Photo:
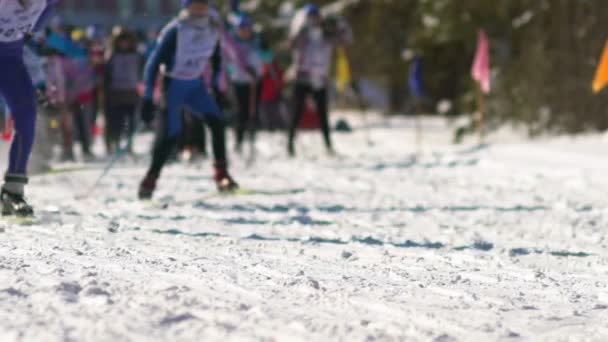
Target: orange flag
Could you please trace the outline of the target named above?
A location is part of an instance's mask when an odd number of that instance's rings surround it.
[[[593,84],[593,90],[596,94],[600,92],[608,83],[608,42],[607,42],[604,49],[602,57],[598,66]]]

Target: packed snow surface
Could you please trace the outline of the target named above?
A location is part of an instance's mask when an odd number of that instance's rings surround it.
[[[0,341],[448,341],[525,340],[600,341],[608,339],[608,256],[606,236],[608,229],[608,141],[602,135],[548,138],[530,142],[504,131],[489,138],[488,145],[451,145],[449,126],[440,119],[424,119],[421,149],[417,147],[413,120],[374,120],[371,129],[335,135],[337,157],[326,156],[318,132],[299,136],[299,158],[287,159],[283,134],[261,135],[256,163],[250,167],[234,154],[232,172],[245,190],[236,196],[218,196],[213,188],[209,161],[193,164],[176,163],[165,169],[154,203],[142,203],[135,199],[137,186],[147,166],[150,135],[138,138],[139,161],[125,160],[113,170],[92,195],[82,200],[81,196],[100,174],[103,162],[93,168],[33,177],[28,194],[38,211],[38,220],[29,226],[0,223]]]

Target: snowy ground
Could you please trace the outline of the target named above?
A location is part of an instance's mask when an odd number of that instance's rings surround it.
[[[49,341],[258,341],[418,341],[527,340],[602,341],[608,337],[608,257],[606,235],[608,224],[608,141],[601,135],[527,142],[508,134],[496,135],[487,147],[451,146],[446,125],[440,120],[425,120],[424,152],[416,159],[412,121],[392,121],[371,130],[372,146],[368,146],[364,132],[335,136],[340,158],[327,158],[319,147],[319,134],[302,136],[299,142],[301,160],[285,159],[283,136],[262,136],[258,163],[251,168],[235,159],[233,173],[250,193],[232,197],[215,196],[209,166],[173,165],[164,174],[155,205],[143,204],[135,200],[136,187],[147,161],[125,163],[112,172],[92,198],[77,199],[99,173],[99,169],[34,177],[29,192],[43,223],[27,227],[4,224],[0,230],[0,341]],[[145,136],[138,147],[143,151],[147,146]]]

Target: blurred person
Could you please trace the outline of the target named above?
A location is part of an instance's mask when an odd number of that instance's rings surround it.
[[[75,99],[71,106],[78,139],[81,145],[84,161],[93,161],[95,158],[92,152],[94,121],[95,99],[96,84],[95,81],[95,71],[90,58],[88,42],[84,40],[84,33],[76,29],[73,41],[79,49],[78,53],[71,57],[70,61],[73,65],[74,71],[71,75],[71,80],[75,94]]]
[[[293,94],[293,115],[288,134],[288,152],[290,156],[295,156],[295,140],[297,127],[306,109],[307,98],[311,95],[314,100],[319,117],[325,145],[329,154],[334,154],[329,123],[328,91],[333,52],[336,47],[348,44],[350,39],[345,29],[341,27],[327,27],[319,9],[316,5],[310,4],[305,7],[306,15],[306,21],[304,27],[290,40],[290,47],[293,52],[296,78]]]
[[[205,121],[211,130],[214,156],[214,177],[218,190],[223,192],[236,190],[238,185],[229,174],[227,168],[227,156],[225,142],[225,126],[222,113],[210,94],[201,77],[207,64],[212,60],[214,68],[213,88],[217,88],[221,61],[219,42],[223,31],[220,18],[210,6],[208,0],[181,0],[182,10],[179,15],[164,28],[159,38],[157,46],[146,65],[144,78],[145,88],[141,112],[144,121],[149,122],[153,120],[155,111],[153,96],[157,75],[163,66],[163,96],[162,111],[156,137],[151,165],[139,188],[139,199],[150,199],[156,187],[157,181],[165,164],[175,147],[177,139],[183,128],[182,112],[186,107],[195,115],[205,117]]]
[[[263,67],[261,81],[260,112],[260,119],[262,127],[269,130],[282,129],[287,128],[287,116],[283,94],[284,84],[284,72],[280,65],[274,56],[273,51],[264,43],[262,47],[261,57],[263,62]]]
[[[249,129],[253,139],[259,118],[259,105],[263,64],[260,54],[261,46],[259,36],[254,32],[252,19],[246,15],[241,15],[238,19],[235,29],[230,35],[231,39],[231,44],[234,50],[233,57],[228,64],[228,74],[232,84],[234,93],[237,103],[238,112],[236,126],[236,148],[237,152],[241,152],[246,132]]]
[[[47,62],[47,90],[50,99],[59,112],[63,139],[61,160],[66,162],[75,161],[73,148],[75,137],[79,138],[85,160],[90,160],[94,158],[91,152],[92,110],[94,84],[93,71],[88,63],[86,51],[66,37],[51,32],[45,43],[51,52]]]
[[[67,82],[65,68],[65,58],[58,49],[59,47],[54,45],[54,40],[60,39],[55,35],[51,34],[48,38],[45,45],[46,63],[46,86],[47,96],[49,103],[56,111],[59,117],[62,134],[62,159],[67,150],[67,145],[72,144],[66,141],[67,135],[63,133],[66,129],[64,123],[66,118],[70,117],[67,101]]]
[[[142,62],[142,58],[137,51],[137,42],[133,33],[123,30],[113,37],[111,49],[107,56],[103,86],[106,97],[106,105],[105,109],[106,119],[106,145],[109,155],[117,152],[121,145],[121,138],[126,138],[126,148],[128,152],[132,153],[133,136],[136,130],[136,111],[137,105],[140,101],[137,89]]]
[[[86,28],[86,36],[89,43],[88,50],[90,63],[93,69],[94,77],[94,88],[92,108],[93,137],[101,135],[101,129],[98,123],[98,119],[105,105],[105,101],[103,91],[103,83],[105,72],[105,49],[102,29],[96,25],[92,25]]]
[[[0,23],[0,29],[3,33],[0,37],[0,96],[4,98],[13,116],[15,124],[15,132],[9,156],[8,170],[5,175],[5,181],[0,192],[0,201],[2,205],[2,215],[33,216],[34,212],[33,207],[27,203],[24,194],[24,188],[28,181],[27,168],[34,141],[36,121],[36,93],[23,59],[24,43],[27,35],[31,32],[38,31],[49,17],[55,4],[55,0],[0,0],[0,14],[4,19]]]

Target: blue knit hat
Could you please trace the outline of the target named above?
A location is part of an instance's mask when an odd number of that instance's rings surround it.
[[[312,16],[317,16],[321,15],[321,11],[320,11],[319,7],[314,4],[310,3],[305,6],[306,10],[307,16],[311,17]]]
[[[252,28],[254,24],[252,18],[245,14],[241,14],[237,20],[236,26],[241,29],[250,28]]]

